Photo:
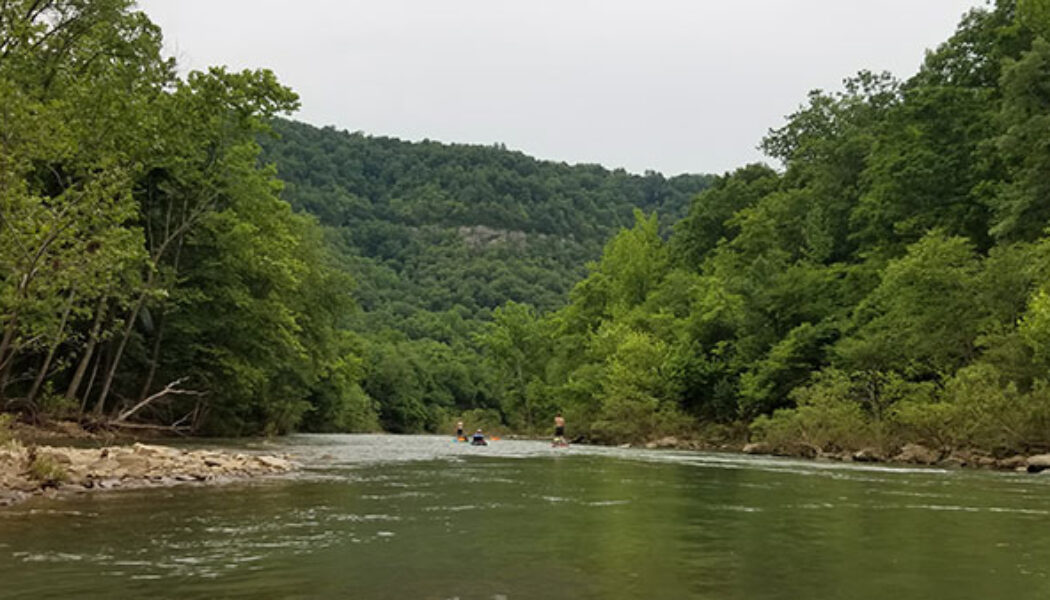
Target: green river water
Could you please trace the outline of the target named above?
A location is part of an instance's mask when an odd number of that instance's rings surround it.
[[[445,436],[297,436],[240,446],[248,450],[291,453],[305,468],[294,476],[218,486],[115,491],[50,500],[42,498],[0,510],[0,598],[167,598],[614,599],[1008,599],[1050,599],[1050,476],[932,469],[883,468],[721,454],[580,447],[556,450],[541,442],[500,441],[483,448],[455,443]]]

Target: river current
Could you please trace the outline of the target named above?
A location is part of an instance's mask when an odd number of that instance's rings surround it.
[[[1050,598],[1050,475],[853,465],[711,453],[584,447],[554,449],[542,442],[500,441],[477,448],[440,436],[300,435],[262,442],[225,444],[246,450],[290,454],[305,467],[293,476],[213,486],[114,491],[53,499],[39,498],[0,511],[0,598],[354,598],[462,600],[573,599],[826,599]]]

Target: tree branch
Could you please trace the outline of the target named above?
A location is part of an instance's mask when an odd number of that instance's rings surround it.
[[[132,407],[119,414],[116,419],[110,422],[111,425],[122,425],[127,419],[152,402],[169,395],[187,395],[202,396],[206,393],[200,391],[179,389],[178,386],[188,378],[180,378],[169,383],[160,391],[144,399]]]

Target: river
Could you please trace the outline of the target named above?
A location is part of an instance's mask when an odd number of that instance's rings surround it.
[[[0,511],[0,598],[355,598],[495,600],[538,599],[826,599],[1050,598],[1050,476],[836,464],[724,454],[587,447],[553,449],[541,442],[501,441],[477,448],[439,436],[301,435],[270,441],[229,443],[251,450],[291,453],[305,468],[294,476],[217,486],[115,491],[50,500],[41,497]]]

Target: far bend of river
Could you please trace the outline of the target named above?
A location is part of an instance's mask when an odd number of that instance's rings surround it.
[[[104,492],[54,500],[42,499],[0,510],[0,598],[200,598],[523,599],[1050,599],[1050,476],[833,464],[721,454],[580,447],[556,450],[541,442],[500,441],[476,448],[437,436],[330,435],[289,437],[269,442],[232,442],[233,447],[291,454],[306,467],[291,477],[214,486]]]

